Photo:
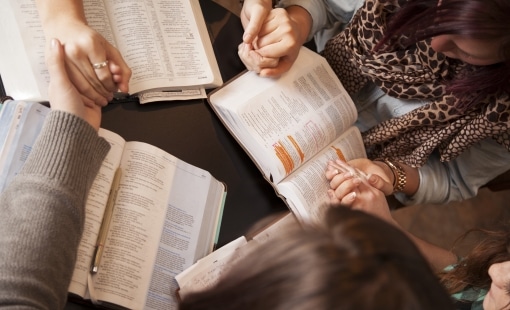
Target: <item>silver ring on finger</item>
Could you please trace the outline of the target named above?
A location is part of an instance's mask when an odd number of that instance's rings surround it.
[[[105,61],[97,63],[92,64],[92,67],[95,69],[100,69],[106,67],[108,64],[108,60],[105,60]]]

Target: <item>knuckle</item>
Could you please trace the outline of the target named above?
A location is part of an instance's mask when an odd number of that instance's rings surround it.
[[[65,52],[68,57],[75,58],[79,57],[82,53],[82,49],[78,46],[75,44],[66,44],[65,47]]]

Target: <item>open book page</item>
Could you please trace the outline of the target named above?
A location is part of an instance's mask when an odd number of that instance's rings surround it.
[[[7,168],[8,163],[7,159],[11,151],[10,147],[13,143],[13,140],[16,135],[16,132],[19,127],[22,116],[27,103],[23,101],[14,101],[10,100],[5,103],[5,108],[1,111],[0,116],[0,172],[5,169],[9,169]],[[4,187],[7,180],[2,181],[4,184],[0,188]]]
[[[197,242],[212,178],[208,172],[188,164],[154,146],[140,142],[126,142],[121,162],[122,175],[108,235],[98,273],[92,276],[92,282],[89,287],[91,299],[110,303],[133,309],[145,308],[147,295],[153,277],[159,280],[153,289],[162,295],[154,298],[154,302],[162,302],[161,296],[166,294],[170,304],[174,302],[167,288],[172,282],[162,278],[164,273],[175,275],[194,262]],[[155,263],[163,270],[158,275],[152,275]]]
[[[133,74],[130,84],[130,91],[136,93],[149,89],[161,89],[171,87],[187,88],[191,86],[202,85],[206,87],[215,87],[221,85],[221,79],[212,48],[207,31],[198,25],[205,25],[198,0],[156,0],[150,1],[124,0],[122,1],[106,1],[107,8],[115,33],[117,45],[125,60],[132,70]]]
[[[327,191],[330,187],[325,175],[327,167],[327,163],[331,160],[341,159],[345,161],[357,158],[366,158],[366,153],[360,132],[357,127],[351,127],[330,145],[319,153],[296,171],[275,186],[280,194],[284,196],[290,208],[299,220],[304,221],[319,221],[323,215],[330,201]]]
[[[295,222],[295,218],[293,214],[289,213],[275,222],[274,222],[257,234],[249,241],[243,236],[231,242],[216,250],[176,276],[176,279],[179,285],[179,294],[183,299],[188,293],[201,291],[215,285],[225,273],[229,271],[236,263],[240,261],[250,253],[257,250],[258,246],[263,243],[267,242],[278,236],[288,223]]]
[[[26,100],[43,101],[48,100],[48,92],[49,75],[46,68],[44,55],[45,47],[45,39],[35,2],[32,0],[10,0],[2,3],[2,11],[13,12],[2,14],[0,21],[0,38],[3,43],[0,49],[0,72],[4,86],[8,95],[18,100]]]
[[[356,121],[357,113],[353,102],[324,58],[303,46],[297,60],[289,71],[277,79],[263,78],[252,72],[246,72],[210,95],[209,101],[227,127],[252,157],[267,179],[277,183],[295,170],[338,137]]]
[[[155,264],[152,272],[151,281],[144,309],[165,310],[177,307],[177,302],[175,293],[177,289],[177,284],[174,277],[200,259],[211,253],[218,236],[224,202],[226,195],[226,189],[223,183],[216,180],[207,172],[199,168],[180,162],[180,175],[175,178],[181,180],[178,187],[175,187],[170,195],[169,207],[166,214],[164,226]]]
[[[110,188],[114,178],[115,172],[120,163],[125,142],[125,140],[117,134],[104,129],[99,129],[99,135],[106,139],[110,143],[111,148],[104,161],[93,183],[87,199],[85,210],[85,219],[84,230],[80,244],[78,249],[77,260],[71,283],[68,291],[83,298],[87,298],[87,279],[90,272],[90,268],[97,238],[110,191]]]
[[[7,131],[2,133],[4,143],[7,147],[0,146],[0,193],[4,189],[7,184],[18,174],[25,162],[44,124],[44,121],[49,110],[49,108],[36,102],[29,102],[9,101],[5,111],[4,117],[13,119],[2,119],[3,123],[0,128]],[[3,124],[10,124],[9,128],[3,128]]]
[[[7,100],[6,102],[2,104],[2,108],[0,111],[0,153],[11,143],[7,143],[7,139],[12,139],[13,135],[14,130],[19,122],[23,109],[23,108],[19,106],[25,103],[22,101]],[[10,135],[12,137],[8,138]]]

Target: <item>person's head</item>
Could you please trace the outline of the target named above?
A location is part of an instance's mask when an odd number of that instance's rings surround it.
[[[383,49],[396,44],[401,44],[409,46],[423,40],[430,40],[431,48],[449,58],[458,60],[474,66],[462,76],[458,75],[447,84],[449,90],[462,99],[463,105],[459,108],[467,108],[489,94],[510,93],[510,18],[510,0],[411,0],[406,3],[390,20],[385,37],[377,44],[376,49]]]
[[[441,282],[449,289],[450,293],[455,293],[470,287],[490,289],[490,291],[484,299],[484,310],[498,310],[510,308],[510,225],[493,231],[481,230],[478,229],[469,231],[464,237],[473,232],[482,232],[485,236],[480,241],[461,262],[457,267],[450,271],[446,271],[441,274]]]
[[[490,289],[487,295],[484,300],[483,305],[484,310],[496,310],[507,309],[510,305],[510,261],[504,261],[506,262],[496,263],[490,266],[488,272],[490,277],[492,281]]]
[[[237,264],[212,288],[203,292],[186,295],[180,306],[180,310],[193,309],[294,309],[357,309],[452,309],[450,297],[441,285],[428,264],[411,241],[398,229],[379,219],[360,211],[354,211],[347,208],[338,207],[329,209],[324,223],[316,226],[307,225],[302,227],[298,224],[291,225],[277,238],[265,243]]]

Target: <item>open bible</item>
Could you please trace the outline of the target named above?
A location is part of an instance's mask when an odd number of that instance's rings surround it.
[[[93,183],[86,203],[84,232],[78,250],[77,261],[71,283],[68,290],[71,297],[94,302],[106,307],[136,309],[173,309],[177,304],[174,293],[177,286],[173,277],[211,252],[217,240],[226,193],[226,186],[205,170],[189,164],[154,146],[138,141],[127,142],[118,134],[101,128],[98,133],[110,143],[111,149],[104,161]],[[4,158],[0,171],[16,166],[20,168],[30,151],[39,131],[31,129],[40,127],[49,108],[34,102],[12,101],[6,101],[0,115],[0,124],[10,124],[0,127],[0,157]],[[102,256],[96,273],[91,273],[91,267],[103,218],[116,173],[120,170],[121,174],[118,180],[111,218]],[[6,175],[7,183],[16,175],[16,171],[9,169]]]
[[[322,56],[302,46],[298,57],[291,69],[283,75],[276,79],[260,77],[254,72],[245,72],[229,81],[209,95],[208,101],[224,125],[241,145],[276,191],[300,221],[315,220],[319,218],[329,203],[327,191],[329,186],[325,176],[328,161],[340,158],[345,161],[367,156],[359,129],[353,125],[357,118],[357,112],[352,100],[327,62]]]
[[[199,0],[162,0],[140,1],[128,0],[118,1],[96,0],[83,0],[87,23],[119,50],[132,72],[129,88],[131,94],[137,94],[141,103],[156,101],[201,98],[206,98],[205,89],[221,86],[222,80],[209,35],[202,13]],[[49,77],[45,64],[45,39],[34,0],[10,0],[3,6],[6,11],[0,22],[0,37],[5,44],[0,51],[0,72],[8,95],[19,100],[47,101],[47,93]]]

